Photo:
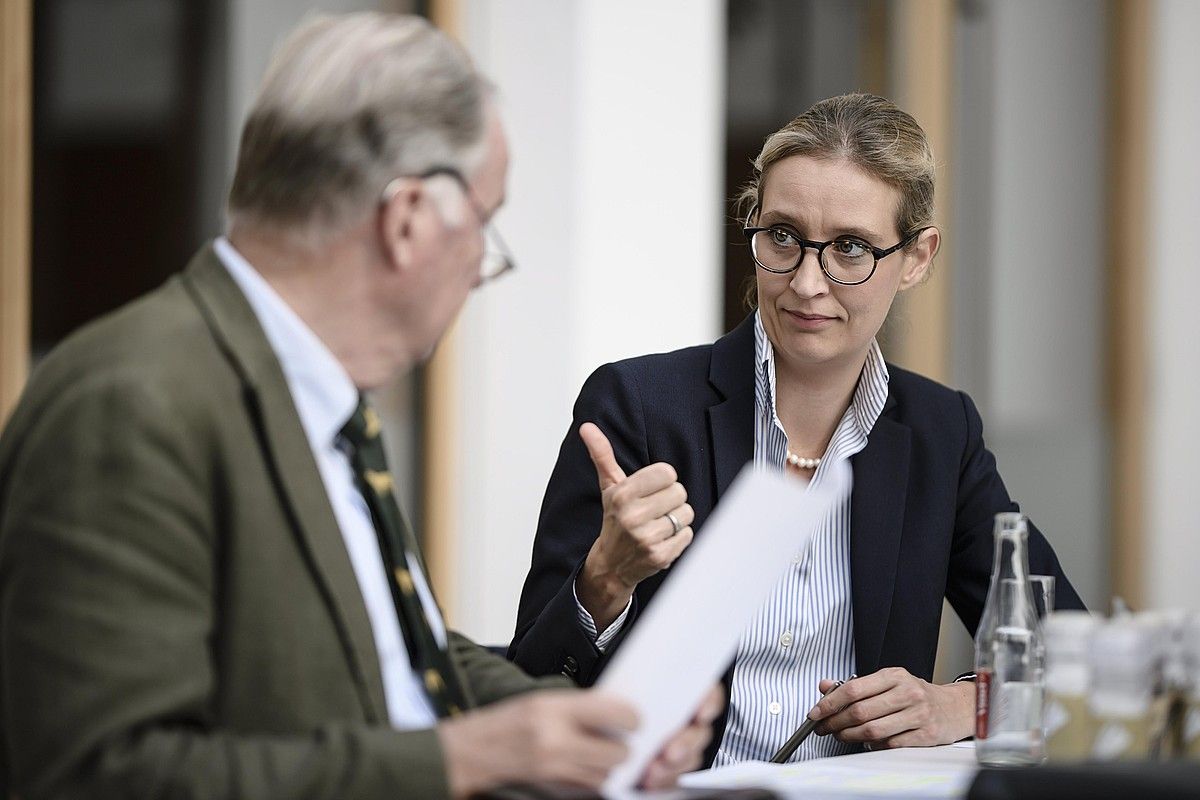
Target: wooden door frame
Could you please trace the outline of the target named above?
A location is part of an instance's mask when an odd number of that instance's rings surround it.
[[[896,53],[893,59],[893,85],[898,105],[916,118],[926,133],[938,164],[935,222],[942,231],[941,249],[926,281],[899,298],[901,307],[900,321],[919,320],[920,324],[900,324],[889,330],[891,349],[888,358],[899,365],[940,382],[948,382],[950,367],[950,312],[952,272],[945,232],[952,230],[953,186],[951,144],[953,140],[954,42],[956,7],[954,0],[907,0],[890,6],[894,15],[892,33]]]
[[[1108,84],[1110,97],[1107,146],[1107,315],[1109,320],[1105,350],[1107,403],[1112,429],[1112,505],[1111,560],[1112,594],[1123,598],[1132,608],[1144,608],[1146,548],[1145,488],[1149,362],[1147,291],[1149,272],[1144,239],[1128,232],[1148,230],[1150,122],[1151,116],[1151,27],[1155,5],[1141,0],[1110,0],[1108,10]]]
[[[422,494],[422,548],[430,574],[429,578],[447,620],[452,625],[457,615],[457,567],[459,540],[459,517],[456,504],[459,468],[459,431],[457,413],[459,392],[458,369],[459,358],[458,327],[457,322],[442,338],[434,355],[422,372],[421,450]],[[430,21],[442,31],[457,39],[461,39],[459,0],[429,0],[428,11]]]
[[[31,159],[32,127],[32,0],[5,0],[0,11],[0,83],[3,87],[3,104],[0,108],[0,423],[6,420],[24,385],[29,367],[30,323]]]

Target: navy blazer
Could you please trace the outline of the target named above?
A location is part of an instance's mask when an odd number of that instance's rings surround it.
[[[988,589],[993,556],[993,518],[996,512],[1017,510],[997,472],[994,458],[984,445],[980,418],[969,396],[889,364],[888,398],[863,450],[851,458],[854,482],[851,500],[850,571],[856,670],[861,675],[897,665],[927,680],[932,678],[944,596],[970,631],[976,630]],[[618,463],[627,474],[659,460],[673,465],[695,511],[694,531],[701,537],[705,520],[740,469],[753,458],[755,401],[753,314],[716,343],[604,365],[585,382],[545,495],[509,657],[533,675],[563,672],[585,686],[595,681],[604,660],[578,622],[572,581],[602,526],[602,507],[596,471],[577,432],[582,422],[593,421],[609,437]],[[1045,538],[1031,524],[1028,541],[1031,572],[1055,575],[1057,608],[1084,607]],[[669,568],[638,585],[627,622],[605,655],[611,654],[669,573]]]

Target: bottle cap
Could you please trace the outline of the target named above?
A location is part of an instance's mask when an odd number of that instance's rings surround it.
[[[1099,683],[1101,678],[1106,677],[1119,681],[1123,680],[1150,681],[1160,652],[1156,644],[1158,631],[1130,618],[1119,618],[1096,626],[1090,638],[1089,651],[1089,661],[1095,681]]]
[[[1048,614],[1042,622],[1046,654],[1045,688],[1053,694],[1082,696],[1087,693],[1090,676],[1088,657],[1091,636],[1099,621],[1086,611],[1060,611]]]
[[[1042,620],[1042,624],[1047,654],[1068,657],[1087,658],[1090,638],[1098,624],[1098,620],[1087,611],[1065,610],[1051,613]]]

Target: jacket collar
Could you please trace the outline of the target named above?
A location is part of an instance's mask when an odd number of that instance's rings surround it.
[[[745,464],[753,460],[755,398],[754,385],[754,314],[752,313],[732,331],[713,344],[708,381],[723,399],[707,409],[717,498],[724,493]]]
[[[852,595],[857,670],[862,674],[868,674],[890,664],[883,664],[883,650],[894,593],[896,574],[904,527],[909,469],[911,458],[911,428],[900,420],[896,393],[897,381],[890,380],[884,406],[869,435],[867,446],[852,458],[854,478],[851,500],[851,532],[850,548]]]
[[[387,713],[379,662],[365,605],[314,458],[279,362],[245,296],[208,245],[192,261],[180,279],[243,384],[243,398],[280,496],[280,500],[331,610],[348,657],[367,716],[374,721],[386,721]]]
[[[894,383],[889,388],[888,402],[868,437],[867,447],[851,458],[854,478],[851,500],[850,568],[857,672],[868,675],[881,667],[881,653],[891,609],[904,522],[910,458],[911,428],[894,419]]]
[[[226,238],[220,237],[213,244],[213,250],[248,301],[284,374],[290,394],[311,445],[315,448],[333,446],[347,420],[352,416],[360,398],[360,393],[342,364],[319,337],[262,276]]]

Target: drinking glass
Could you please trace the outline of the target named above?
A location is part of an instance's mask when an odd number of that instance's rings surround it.
[[[1034,603],[1035,611],[1039,620],[1043,620],[1046,615],[1054,611],[1055,607],[1055,577],[1051,575],[1030,574],[1029,578],[1031,591]]]

